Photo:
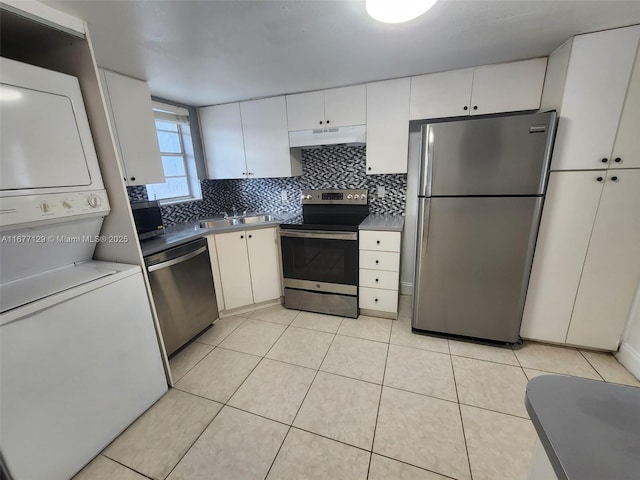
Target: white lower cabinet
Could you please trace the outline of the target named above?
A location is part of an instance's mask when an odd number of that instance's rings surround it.
[[[359,256],[360,262],[359,279],[359,306],[363,315],[378,316],[388,318],[397,318],[398,310],[399,269],[400,259],[401,232],[375,231],[361,230],[359,238]]]
[[[536,250],[522,324],[521,336],[525,338],[607,350],[617,350],[640,277],[640,169],[624,170],[569,172],[555,172],[551,174]]]
[[[279,298],[281,294],[281,285],[277,233],[275,227],[262,229],[215,234],[210,239],[210,243],[215,243],[215,255],[211,255],[214,272],[214,279],[218,284],[216,290],[220,310],[229,310],[249,305]]]

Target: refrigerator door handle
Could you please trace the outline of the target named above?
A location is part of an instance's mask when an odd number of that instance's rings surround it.
[[[418,196],[431,196],[431,191],[433,160],[435,140],[435,132],[432,125],[422,125],[421,132],[422,135],[420,156],[421,158],[420,167]]]
[[[421,300],[420,296],[422,271],[427,252],[428,242],[429,219],[431,200],[430,198],[418,197],[417,233],[415,268],[412,326],[416,329],[417,323],[416,312],[418,312],[418,305]]]

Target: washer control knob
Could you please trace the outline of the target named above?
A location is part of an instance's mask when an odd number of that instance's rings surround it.
[[[90,207],[93,208],[100,206],[101,202],[99,197],[95,195],[89,195],[87,198],[87,202]]]
[[[62,206],[67,209],[73,208],[70,202],[66,200],[62,202]]]
[[[50,211],[50,205],[46,202],[44,202],[40,204],[40,208],[42,212],[46,213]]]

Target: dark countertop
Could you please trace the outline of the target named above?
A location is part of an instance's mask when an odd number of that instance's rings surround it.
[[[359,229],[362,230],[389,231],[402,232],[404,224],[404,216],[387,214],[371,214],[360,224]]]
[[[198,226],[201,220],[195,220],[174,225],[165,229],[165,233],[159,236],[149,239],[140,242],[143,256],[147,256],[188,242],[208,235],[243,230],[252,230],[277,226],[284,221],[297,214],[287,213],[278,213],[274,215],[279,219],[269,222],[237,225],[203,229]],[[208,219],[223,219],[221,215],[216,216],[206,218]]]
[[[541,442],[559,480],[637,480],[640,476],[640,388],[612,384],[579,378],[553,375],[535,377],[528,383],[525,403]]]
[[[200,220],[195,220],[174,225],[165,229],[165,234],[140,242],[143,256],[147,256],[188,242],[209,235],[234,231],[259,229],[277,226],[299,215],[299,213],[272,213],[279,219],[269,222],[228,226],[204,229],[198,227]],[[359,229],[402,232],[404,224],[404,217],[399,215],[389,215],[371,214],[359,225]],[[220,219],[224,217],[217,215],[206,219]]]

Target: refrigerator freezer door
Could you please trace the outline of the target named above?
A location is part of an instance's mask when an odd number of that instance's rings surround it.
[[[417,249],[413,327],[417,329],[508,342],[518,341],[522,315],[542,201],[541,197],[479,197],[473,198],[420,198],[419,203],[419,233]]]
[[[422,134],[422,163],[419,196],[487,196],[510,195],[538,195],[544,193],[555,124],[555,112],[548,113],[474,119],[425,125]]]

